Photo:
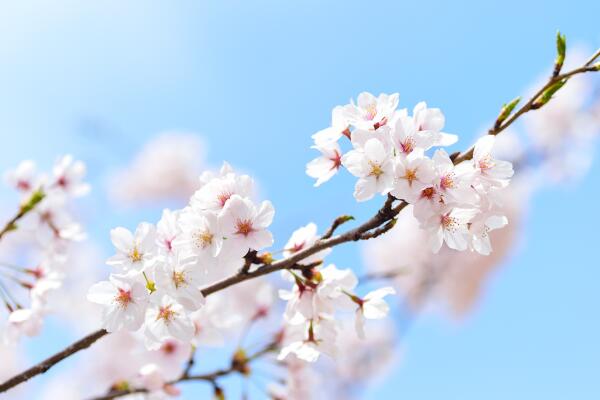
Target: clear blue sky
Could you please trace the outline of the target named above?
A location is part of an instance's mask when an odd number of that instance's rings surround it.
[[[323,225],[342,212],[365,218],[378,205],[356,205],[351,196],[353,180],[346,175],[315,191],[304,173],[304,164],[315,155],[309,148],[311,133],[328,125],[330,109],[362,91],[400,92],[402,106],[410,107],[421,99],[445,111],[448,131],[460,134],[465,145],[494,116],[502,103],[520,93],[553,62],[555,30],[565,32],[570,43],[600,44],[598,1],[420,1],[270,1],[186,1],[24,2],[0,5],[0,134],[2,138],[1,170],[27,157],[49,163],[58,155],[69,151],[88,162],[95,189],[88,206],[100,206],[95,217],[89,221],[92,236],[108,248],[108,230],[115,225],[134,226],[139,219],[157,220],[159,207],[124,212],[106,209],[104,178],[125,161],[153,134],[170,128],[199,132],[209,145],[208,160],[214,165],[226,160],[253,173],[277,209],[274,231],[281,241],[295,228],[311,219]],[[522,250],[495,277],[477,311],[460,326],[435,318],[421,319],[406,338],[403,363],[381,387],[369,393],[367,398],[444,399],[591,399],[599,397],[600,344],[597,238],[600,167],[596,162],[588,176],[575,188],[545,191],[534,198]],[[357,249],[348,246],[337,253],[335,263],[354,267]],[[97,124],[113,133],[101,142],[81,134]],[[62,337],[36,346],[36,359],[67,342]]]

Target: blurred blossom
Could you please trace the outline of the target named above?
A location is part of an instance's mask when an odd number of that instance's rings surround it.
[[[130,164],[110,178],[109,194],[115,202],[129,206],[141,203],[154,203],[167,200],[175,200],[185,203],[199,186],[199,176],[204,166],[205,148],[204,144],[198,135],[189,133],[167,132],[159,135],[147,142],[135,156]]]
[[[587,172],[593,159],[594,142],[600,131],[600,119],[598,115],[600,100],[598,93],[600,81],[594,74],[585,74],[572,79],[559,91],[554,95],[552,100],[540,110],[530,113],[523,118],[524,131],[531,140],[534,150],[539,158],[543,160],[542,167],[546,176],[553,182],[558,182],[574,178],[579,178]],[[585,63],[588,52],[575,48],[568,55],[563,72]],[[538,87],[544,77],[533,87]]]

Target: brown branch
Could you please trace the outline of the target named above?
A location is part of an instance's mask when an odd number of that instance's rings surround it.
[[[167,385],[172,385],[183,382],[194,381],[203,381],[211,383],[216,387],[218,378],[236,373],[245,374],[250,363],[274,351],[278,348],[278,340],[276,339],[260,350],[252,355],[244,358],[240,360],[234,353],[231,364],[227,369],[219,369],[210,373],[195,375],[188,375],[184,374],[178,379],[168,382]],[[143,388],[134,388],[130,389],[113,390],[102,396],[92,398],[91,400],[109,400],[137,393],[148,393],[147,389]]]
[[[347,222],[351,220],[354,220],[354,217],[349,215],[342,215],[334,220],[334,221],[330,227],[323,235],[320,239],[326,239],[330,238],[338,227]]]
[[[571,78],[576,75],[584,73],[598,71],[597,65],[591,65],[595,60],[600,57],[600,48],[594,54],[583,66],[561,74],[551,76],[545,85],[536,92],[529,100],[507,119],[501,123],[496,122],[492,128],[488,132],[489,135],[497,135],[508,127],[524,114],[530,111],[538,109],[544,106],[549,101],[541,102],[540,100],[545,93],[553,87],[561,82],[565,83]],[[454,164],[456,165],[466,160],[472,159],[474,151],[474,145],[470,149],[453,159]]]
[[[0,385],[0,393],[5,391],[19,384],[28,380],[33,377],[46,372],[50,368],[64,359],[81,350],[85,349],[108,333],[105,329],[101,329],[87,336],[72,344],[66,348],[31,368],[11,378]]]
[[[255,270],[238,274],[202,289],[202,293],[205,297],[239,283],[248,280],[269,274],[276,271],[298,267],[300,261],[324,249],[336,246],[346,242],[360,240],[363,234],[378,227],[394,218],[408,203],[402,202],[395,208],[391,207],[393,199],[390,197],[376,215],[358,227],[348,231],[343,234],[315,242],[312,246],[298,252],[287,258],[268,264],[263,264]],[[1,393],[46,371],[54,365],[71,355],[89,346],[108,332],[102,329],[84,338],[37,365],[24,372],[17,375],[0,385],[0,393]]]

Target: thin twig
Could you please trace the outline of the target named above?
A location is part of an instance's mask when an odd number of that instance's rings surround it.
[[[596,67],[589,67],[600,55],[600,48],[594,54],[583,66],[555,76],[551,76],[547,83],[532,96],[527,103],[522,106],[501,124],[495,124],[488,132],[489,135],[497,135],[508,127],[524,114],[532,110],[541,108],[544,104],[542,103],[536,103],[546,91],[556,84],[564,80],[565,82],[576,75],[584,73],[597,71]],[[470,149],[453,159],[454,164],[456,165],[466,160],[472,159],[474,151],[474,145]]]
[[[108,333],[105,329],[101,329],[87,336],[72,344],[63,350],[48,358],[40,363],[0,384],[0,393],[5,391],[19,384],[28,380],[33,377],[43,373],[59,362],[77,352],[88,347]]]
[[[219,369],[213,372],[199,375],[188,375],[184,373],[180,378],[167,383],[167,385],[172,385],[183,382],[196,381],[204,381],[213,384],[213,386],[218,387],[217,382],[218,378],[232,374],[237,373],[243,374],[250,363],[274,351],[278,348],[278,340],[275,340],[267,345],[263,348],[250,356],[246,357],[241,361],[242,365],[235,362],[236,359],[235,354],[232,358],[232,362],[230,367],[223,369]],[[132,388],[130,389],[112,390],[103,396],[95,397],[90,400],[109,400],[128,395],[139,393],[148,393],[147,389],[143,388]]]

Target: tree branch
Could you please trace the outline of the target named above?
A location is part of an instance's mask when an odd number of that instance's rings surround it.
[[[87,336],[72,344],[63,350],[29,369],[11,378],[0,385],[0,393],[5,391],[40,374],[44,373],[53,366],[73,354],[90,346],[108,333],[105,329],[101,329]]]
[[[252,272],[244,270],[238,274],[204,288],[202,292],[205,297],[239,283],[285,269],[297,267],[300,261],[322,250],[333,247],[346,242],[370,239],[384,233],[393,227],[392,220],[409,204],[401,200],[399,204],[393,207],[394,197],[388,195],[386,202],[373,217],[357,227],[337,236],[333,236],[334,231],[342,224],[334,222],[329,230],[316,242],[311,246],[295,253],[291,256],[268,264],[264,263]],[[542,103],[539,102],[540,98],[558,83],[569,79],[578,74],[597,70],[596,66],[588,68],[600,55],[599,49],[583,67],[551,77],[547,83],[535,93],[529,101],[508,118],[501,123],[496,123],[487,133],[491,135],[497,135],[508,127],[522,115],[532,110],[540,108],[550,100],[551,96]],[[0,385],[0,394],[5,391],[35,376],[45,372],[54,365],[78,351],[88,347],[103,336],[107,334],[107,330],[102,329],[91,334],[37,365],[13,377]],[[452,158],[455,165],[473,157],[474,147]],[[210,380],[211,376],[191,376],[184,380]],[[217,374],[227,374],[228,370],[216,371]],[[5,227],[0,236],[10,230]]]
[[[276,339],[252,355],[244,358],[241,361],[234,353],[231,364],[228,368],[223,369],[219,369],[210,373],[195,375],[188,375],[184,374],[178,379],[168,382],[167,385],[173,385],[181,382],[192,381],[204,381],[209,382],[216,386],[218,378],[236,373],[245,374],[246,368],[254,361],[261,358],[266,355],[271,353],[278,348],[278,340]],[[109,400],[137,393],[148,393],[147,389],[143,388],[131,388],[133,389],[112,390],[103,396],[91,398],[91,400]]]
[[[535,93],[529,100],[507,119],[501,123],[496,122],[492,128],[488,132],[489,135],[497,135],[508,127],[524,114],[530,111],[538,109],[542,107],[547,103],[549,99],[544,102],[540,102],[541,97],[553,87],[561,82],[565,83],[571,78],[576,75],[584,73],[598,71],[598,65],[591,65],[596,59],[600,57],[600,48],[594,54],[583,66],[555,76],[551,76],[546,84]],[[463,161],[472,159],[474,150],[474,145],[469,150],[458,155],[453,161],[456,166]]]

